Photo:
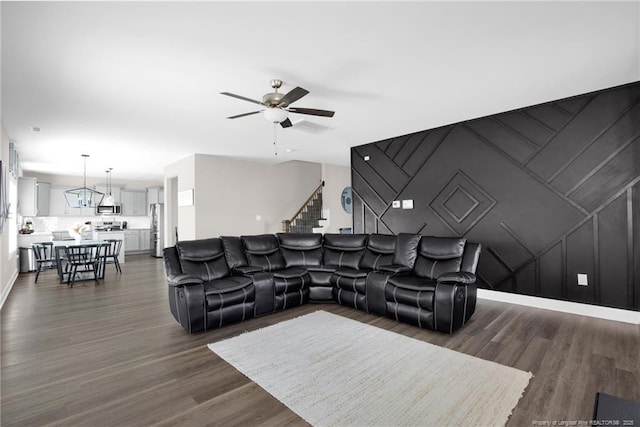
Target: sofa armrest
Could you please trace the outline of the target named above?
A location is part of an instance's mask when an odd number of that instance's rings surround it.
[[[410,268],[406,266],[395,264],[391,264],[389,265],[384,265],[377,267],[378,272],[379,271],[393,273],[398,275],[407,274],[411,272],[411,268]]]
[[[467,284],[472,284],[476,282],[476,277],[474,274],[467,272],[447,272],[440,275],[437,279],[437,283],[455,283],[469,285]]]
[[[185,274],[180,274],[178,275],[172,275],[167,277],[168,282],[169,286],[181,286],[186,285],[197,284],[201,285],[203,282],[201,278],[193,275]]]
[[[232,271],[237,274],[246,275],[261,272],[265,270],[261,267],[257,266],[246,265],[248,266],[243,266],[235,267]]]
[[[477,287],[475,283],[466,283],[447,281],[449,282],[438,282],[435,290],[433,303],[434,323],[434,329],[446,333],[451,334],[464,325],[469,319],[475,310],[477,294]]]

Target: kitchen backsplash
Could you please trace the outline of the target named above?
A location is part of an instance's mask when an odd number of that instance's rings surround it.
[[[69,229],[74,225],[78,223],[84,223],[91,220],[91,229],[99,222],[112,220],[120,222],[127,221],[127,228],[131,229],[150,228],[150,220],[148,217],[140,216],[121,216],[104,218],[95,216],[91,217],[30,217],[34,231],[44,231],[48,232],[59,231],[65,231]]]

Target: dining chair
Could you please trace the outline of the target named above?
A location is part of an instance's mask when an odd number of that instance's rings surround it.
[[[119,273],[122,273],[121,267],[118,259],[122,245],[123,241],[119,239],[104,239],[109,244],[106,247],[106,253],[104,254],[105,262],[105,269],[106,265],[109,261],[115,265],[116,269]]]
[[[65,257],[67,261],[69,269],[67,281],[68,286],[73,287],[76,277],[78,273],[92,272],[94,280],[98,283],[98,275],[101,264],[103,260],[103,252],[104,245],[73,245],[73,246],[64,246]]]
[[[36,264],[36,272],[35,283],[37,283],[40,273],[45,270],[54,266],[55,266],[55,260],[53,252],[53,242],[43,242],[41,243],[36,243],[32,245],[32,249],[34,253]]]

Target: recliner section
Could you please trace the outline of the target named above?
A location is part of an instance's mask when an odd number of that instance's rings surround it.
[[[397,235],[279,233],[249,236],[230,236],[181,242],[164,250],[164,262],[169,288],[169,303],[172,316],[190,333],[221,327],[227,324],[313,302],[333,302],[421,327],[451,333],[463,326],[474,312],[477,292],[475,276],[481,246],[461,238],[435,237],[404,233]]]

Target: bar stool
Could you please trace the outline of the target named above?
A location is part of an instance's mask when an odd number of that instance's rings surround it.
[[[118,239],[105,239],[105,243],[106,242],[110,243],[108,244],[105,256],[105,268],[107,263],[110,259],[114,264],[116,268],[117,272],[122,273],[121,267],[118,259],[122,244],[123,241]]]
[[[36,264],[36,272],[35,282],[37,283],[38,278],[40,273],[46,269],[51,268],[55,265],[55,260],[53,254],[53,242],[43,242],[41,243],[36,243],[32,245],[32,249],[34,253]]]

